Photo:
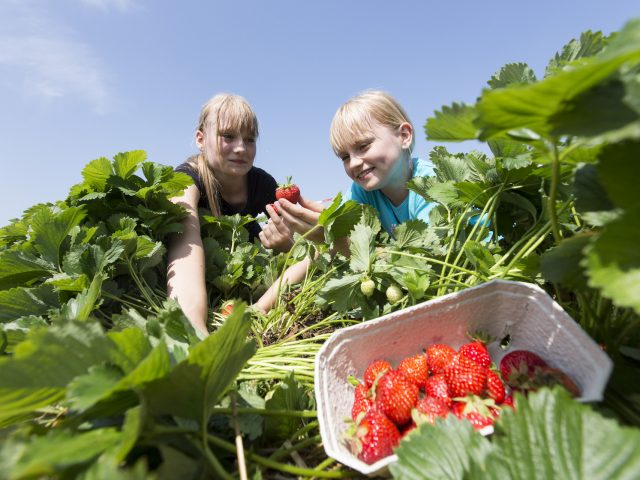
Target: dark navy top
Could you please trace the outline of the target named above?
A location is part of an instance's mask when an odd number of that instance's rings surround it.
[[[248,188],[248,196],[247,201],[243,209],[234,208],[221,197],[219,196],[221,211],[222,215],[233,215],[235,214],[255,216],[266,212],[265,205],[275,202],[275,191],[277,187],[277,183],[273,177],[265,171],[257,167],[252,167],[247,174]],[[198,173],[193,167],[185,162],[175,168],[175,171],[188,174],[192,178],[200,193],[199,208],[206,208],[210,210],[209,204],[203,182]],[[252,222],[246,226],[249,232],[251,240],[258,236],[261,229],[257,222]]]

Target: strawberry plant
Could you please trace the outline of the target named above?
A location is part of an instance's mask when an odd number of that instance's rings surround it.
[[[333,330],[498,278],[536,283],[546,290],[610,355],[616,364],[602,404],[578,404],[564,389],[540,386],[558,384],[571,391],[571,381],[555,369],[538,369],[531,380],[539,390],[525,395],[506,393],[494,371],[485,372],[483,394],[495,403],[516,406],[502,409],[490,437],[480,436],[469,423],[442,417],[437,408],[462,403],[446,384],[447,365],[456,351],[426,351],[429,376],[423,388],[433,400],[420,404],[427,421],[402,426],[405,437],[394,450],[399,460],[389,468],[397,478],[566,478],[586,475],[595,478],[632,478],[640,468],[640,407],[637,384],[640,335],[639,270],[640,208],[635,190],[640,152],[640,20],[633,20],[611,37],[588,31],[562,48],[539,76],[523,62],[506,65],[491,78],[474,103],[451,103],[426,120],[425,133],[431,142],[485,141],[486,150],[452,154],[442,145],[429,152],[435,176],[411,180],[409,187],[435,204],[428,224],[414,219],[398,226],[391,236],[381,228],[375,210],[337,197],[319,216],[325,243],[313,244],[300,237],[290,253],[276,255],[249,241],[245,227],[254,217],[215,217],[201,211],[212,336],[202,341],[174,302],[166,298],[165,244],[179,230],[186,211],[169,200],[191,184],[191,178],[148,160],[142,150],[90,161],[64,201],[35,205],[0,230],[0,459],[7,478],[172,477],[232,478],[245,471],[254,478],[289,477],[344,478],[355,472],[327,458],[322,449],[313,396],[315,355]],[[289,265],[309,255],[316,259],[302,283],[281,288],[277,306],[266,315],[246,307]],[[371,389],[391,367],[377,371],[362,395],[362,410],[374,404]],[[350,236],[350,257],[329,254],[337,238]],[[491,405],[456,405],[461,416],[479,417]],[[356,443],[384,428],[361,423]],[[468,374],[454,393],[467,395],[477,375]],[[385,454],[396,445],[393,432],[381,447]],[[232,313],[221,309],[226,301],[234,301]]]

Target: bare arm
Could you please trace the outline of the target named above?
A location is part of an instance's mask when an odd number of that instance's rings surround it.
[[[266,313],[273,308],[277,300],[279,288],[284,289],[286,285],[298,283],[302,281],[307,273],[311,260],[310,256],[290,266],[286,269],[281,277],[276,280],[254,305],[263,312]]]
[[[168,253],[167,288],[169,297],[177,300],[186,316],[196,329],[204,335],[208,335],[206,324],[208,304],[205,282],[205,261],[204,250],[201,237],[197,207],[200,195],[196,185],[191,185],[185,191],[183,195],[172,199],[172,201],[184,207],[190,213],[183,221],[184,231],[180,234],[175,235],[170,241]]]

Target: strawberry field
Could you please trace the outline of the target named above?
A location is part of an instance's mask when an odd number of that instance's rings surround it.
[[[612,36],[587,31],[560,49],[539,75],[523,63],[504,65],[488,81],[475,104],[449,103],[425,120],[426,139],[440,143],[480,140],[487,150],[452,154],[442,145],[427,153],[437,175],[412,180],[410,188],[436,204],[428,224],[413,220],[399,226],[392,238],[384,232],[373,210],[337,197],[319,217],[326,241],[320,245],[299,237],[290,253],[276,254],[249,240],[245,226],[252,218],[201,216],[212,334],[202,341],[166,290],[166,241],[180,229],[185,210],[169,201],[191,182],[190,177],[148,160],[141,150],[89,161],[65,200],[33,206],[0,232],[0,478],[18,479],[37,478],[186,478],[350,478],[363,476],[327,456],[322,446],[314,393],[314,359],[333,331],[497,279],[532,283],[544,289],[608,354],[615,364],[602,403],[580,403],[561,387],[539,389],[526,396],[515,393],[515,409],[504,409],[495,422],[493,435],[481,436],[470,423],[451,416],[418,426],[399,444],[388,474],[400,479],[445,478],[636,478],[640,477],[640,195],[640,20],[633,20]],[[303,283],[282,289],[277,306],[266,315],[250,307],[287,266],[309,255],[319,256]],[[351,257],[329,255],[333,241],[349,234]],[[234,299],[233,314],[223,317],[219,308]]]

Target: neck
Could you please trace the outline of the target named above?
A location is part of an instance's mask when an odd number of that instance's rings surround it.
[[[407,185],[408,181],[412,178],[413,170],[413,162],[410,157],[401,163],[400,168],[394,180],[381,189],[382,193],[389,198],[390,201],[396,206],[400,205],[407,197],[409,192]]]

